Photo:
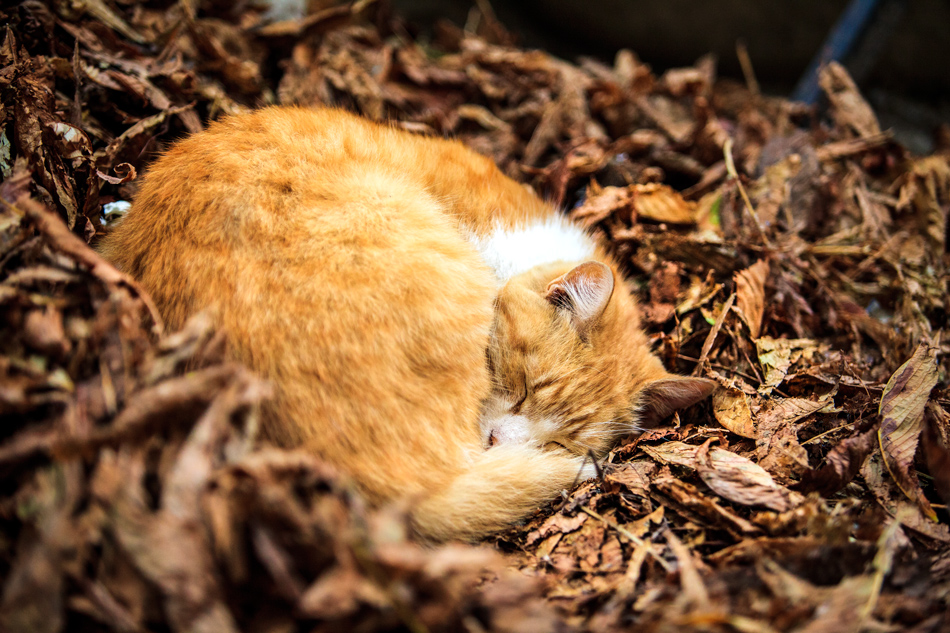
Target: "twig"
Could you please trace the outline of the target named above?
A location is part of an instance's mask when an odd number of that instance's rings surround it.
[[[720,370],[729,372],[756,383],[761,383],[761,379],[741,371],[716,362],[707,361],[710,367]],[[699,359],[679,353],[677,355],[678,359],[686,360],[694,363],[698,363]]]
[[[758,100],[761,96],[760,88],[756,78],[750,57],[745,42],[739,39],[736,43],[736,52],[741,69],[748,88],[754,99]]]
[[[703,346],[700,357],[697,362],[697,365],[693,372],[694,376],[702,369],[707,360],[712,347],[736,298],[736,294],[734,293],[727,299],[719,316],[708,334]]]
[[[839,426],[835,427],[812,437],[808,439],[801,442],[801,445],[812,443],[834,432],[842,429],[846,429],[854,426],[853,422]]]
[[[723,146],[724,159],[726,164],[727,173],[736,181],[737,187],[749,213],[760,232],[763,242],[768,248],[772,247],[766,233],[746,191],[742,184],[735,166],[732,154],[732,149],[733,143],[731,138],[727,138]]]

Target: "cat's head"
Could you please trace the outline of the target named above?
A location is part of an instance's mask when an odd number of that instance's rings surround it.
[[[492,335],[487,353],[494,389],[484,403],[480,421],[483,445],[487,448],[503,443],[527,443],[601,458],[622,436],[652,427],[674,412],[707,397],[716,385],[709,380],[671,375],[650,351],[648,339],[640,327],[635,302],[608,266],[598,262],[587,262],[574,267],[566,264],[537,267],[510,280],[501,290],[496,302]]]

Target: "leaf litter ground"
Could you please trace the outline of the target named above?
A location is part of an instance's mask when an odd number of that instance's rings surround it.
[[[948,384],[950,129],[939,129],[936,154],[912,157],[884,130],[843,68],[831,64],[820,79],[828,107],[818,111],[717,79],[712,59],[657,75],[626,50],[611,65],[589,59],[571,63],[517,47],[483,2],[465,29],[442,23],[424,40],[379,3],[313,3],[303,18],[280,21],[252,4],[35,0],[0,10],[0,174],[0,420],[0,628],[9,631],[616,631],[949,631],[950,623],[950,394]],[[672,370],[711,377],[722,385],[711,400],[614,449],[600,474],[488,544],[423,547],[407,539],[401,509],[368,510],[343,479],[312,456],[256,445],[257,409],[269,388],[223,356],[221,338],[198,316],[182,332],[165,332],[147,295],[85,245],[106,229],[101,205],[133,197],[138,176],[167,144],[216,117],[269,103],[340,106],[423,133],[455,136],[557,204],[612,247],[635,281],[655,348]]]

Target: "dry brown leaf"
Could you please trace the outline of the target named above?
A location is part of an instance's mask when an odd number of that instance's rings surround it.
[[[618,484],[635,494],[645,497],[649,496],[651,477],[657,466],[651,461],[639,460],[622,464],[618,467],[611,469],[605,476],[605,482]]]
[[[688,609],[702,611],[710,609],[710,597],[690,551],[670,530],[666,535],[667,543],[677,560],[680,574],[680,582],[684,596],[687,601]]]
[[[644,316],[652,323],[664,323],[674,314],[676,307],[676,302],[681,293],[680,279],[683,267],[675,263],[667,262],[654,273],[649,283],[650,303],[642,308]]]
[[[740,316],[749,328],[750,334],[753,339],[757,339],[761,331],[762,319],[765,308],[765,294],[764,287],[769,271],[769,263],[765,260],[760,260],[748,268],[736,273],[734,277],[736,285],[736,307]]]
[[[696,453],[699,447],[683,442],[674,442],[665,442],[657,446],[642,445],[640,448],[655,460],[663,464],[671,464],[686,467],[694,470],[697,468],[696,457]]]
[[[936,515],[920,488],[913,465],[919,438],[924,425],[924,411],[931,392],[938,380],[935,348],[923,343],[918,346],[913,356],[892,375],[886,386],[880,403],[879,412],[882,419],[878,435],[884,462],[901,491],[911,500],[917,503],[925,514],[936,521]]]
[[[800,483],[793,488],[804,493],[815,491],[824,496],[829,496],[837,492],[849,483],[860,470],[867,458],[877,445],[877,429],[873,428],[865,432],[849,438],[837,444],[826,456],[823,464],[817,469],[805,471],[802,476]]]
[[[880,134],[881,130],[874,112],[861,95],[856,85],[844,67],[837,62],[833,61],[822,69],[819,75],[819,83],[831,103],[832,109],[832,115],[838,125],[848,128],[859,136],[870,137]]]
[[[588,520],[588,515],[583,513],[578,513],[572,516],[569,516],[563,513],[557,513],[548,518],[539,528],[529,533],[526,539],[526,544],[531,545],[539,541],[547,538],[555,534],[565,534],[570,533],[580,528]]]
[[[756,413],[758,428],[756,442],[758,463],[783,484],[790,484],[800,475],[810,470],[807,452],[798,441],[798,430],[807,423],[798,424],[800,420],[820,411],[829,411],[834,409],[833,395],[837,392],[833,391],[816,399],[771,397]]]
[[[632,185],[629,189],[632,199],[632,207],[637,217],[657,222],[673,224],[690,224],[694,222],[694,205],[686,200],[677,192],[667,185],[653,183],[642,185]]]
[[[719,495],[731,501],[744,505],[761,505],[777,511],[785,511],[801,503],[801,496],[777,484],[765,470],[748,459],[726,450],[709,446],[709,442],[699,447],[680,442],[668,442],[658,447],[642,447],[650,456],[664,463],[684,466],[697,471],[705,483]]]
[[[786,375],[794,364],[803,358],[810,359],[818,352],[819,346],[815,341],[808,339],[780,339],[764,336],[755,341],[758,358],[760,364],[765,373],[764,383],[759,387],[759,394],[767,395],[784,381]]]
[[[731,501],[744,505],[761,505],[777,511],[784,512],[800,504],[804,500],[800,495],[776,483],[766,470],[746,458],[726,450],[710,447],[708,442],[696,451],[696,468],[703,481],[719,495]]]
[[[950,203],[950,160],[945,156],[931,156],[920,159],[914,163],[913,171],[914,185],[913,205],[917,214],[917,223],[937,252],[944,252],[947,238],[948,210]]]
[[[720,388],[712,394],[712,401],[713,413],[716,419],[720,424],[731,432],[744,437],[754,439],[756,438],[756,424],[752,411],[749,396],[738,389],[726,388]]]
[[[664,504],[659,506],[660,510],[666,505],[679,512],[695,513],[712,526],[728,530],[738,538],[761,533],[760,529],[728,508],[721,505],[707,495],[701,493],[697,487],[671,475],[668,469],[664,470],[652,481],[658,497]]]
[[[137,175],[134,166],[128,163],[120,163],[113,168],[117,175],[115,176],[111,176],[99,170],[96,172],[98,176],[110,184],[117,185],[125,183],[135,179]]]
[[[756,413],[756,417],[760,424],[774,427],[784,424],[793,424],[815,413],[821,412],[830,413],[835,411],[834,397],[838,391],[834,388],[831,392],[820,395],[815,398],[788,398],[776,397],[770,398],[762,408]]]
[[[935,541],[943,543],[950,543],[950,528],[945,524],[937,523],[924,515],[919,505],[915,503],[911,503],[888,475],[880,452],[873,452],[863,464],[860,471],[863,478],[881,505],[891,516],[896,518],[905,526]]]
[[[587,188],[587,196],[584,203],[571,212],[571,217],[579,221],[585,226],[591,226],[607,218],[616,213],[630,208],[632,196],[629,188],[617,187],[599,187],[592,185]]]

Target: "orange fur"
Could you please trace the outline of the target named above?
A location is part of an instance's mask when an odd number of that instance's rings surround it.
[[[274,382],[276,395],[263,411],[266,437],[285,446],[305,446],[351,475],[372,502],[408,499],[417,531],[430,538],[475,538],[508,525],[572,484],[590,454],[601,458],[615,439],[635,425],[645,406],[662,409],[690,404],[710,391],[708,383],[672,378],[649,351],[632,297],[607,254],[598,249],[596,259],[607,265],[557,262],[517,275],[502,287],[467,237],[548,218],[556,212],[525,188],[504,176],[491,162],[455,142],[412,135],[336,110],[271,108],[213,123],[208,130],[176,144],[152,166],[128,215],[100,246],[101,252],[147,287],[172,329],[198,310],[207,310],[228,339],[230,355]],[[525,439],[496,446],[492,420],[513,420],[528,430]],[[654,390],[665,381],[688,388]]]

